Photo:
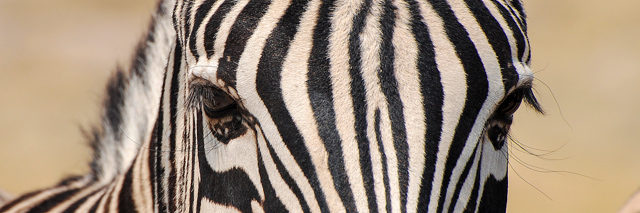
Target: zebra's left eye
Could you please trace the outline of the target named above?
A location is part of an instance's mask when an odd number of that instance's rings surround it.
[[[229,143],[233,139],[243,135],[247,130],[247,126],[244,124],[243,111],[236,100],[227,93],[215,86],[206,86],[205,88],[198,91],[202,98],[202,109],[207,118],[206,120],[209,129],[218,142],[225,144]]]
[[[519,90],[515,90],[517,91],[514,91],[505,98],[497,109],[496,112],[500,114],[509,116],[515,113],[519,107],[521,103],[523,98],[523,94],[524,93]]]
[[[206,115],[210,118],[220,118],[226,116],[237,109],[237,105],[233,98],[223,91],[217,88],[211,88],[207,95],[203,95],[203,109]]]

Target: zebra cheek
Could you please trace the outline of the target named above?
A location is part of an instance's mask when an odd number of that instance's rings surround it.
[[[508,126],[494,125],[493,125],[487,130],[488,137],[492,144],[495,150],[501,150],[504,145],[506,141],[509,128]]]

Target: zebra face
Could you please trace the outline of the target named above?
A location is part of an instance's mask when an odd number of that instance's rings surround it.
[[[505,3],[481,4],[485,1],[452,2],[438,1],[419,2],[351,1],[260,2],[246,1],[188,1],[177,3],[174,18],[178,39],[174,55],[181,55],[179,72],[184,80],[188,105],[185,132],[185,142],[194,141],[202,146],[198,152],[200,187],[206,200],[201,204],[211,210],[230,208],[242,211],[263,210],[268,212],[379,211],[503,211],[506,206],[508,156],[506,142],[513,114],[523,99],[535,104],[531,91],[532,74],[528,67],[529,53],[521,8]]]
[[[142,212],[506,212],[508,152],[507,137],[514,113],[523,100],[540,111],[531,89],[533,76],[529,66],[530,56],[525,17],[519,0],[191,0],[185,1],[161,0],[148,35],[139,47],[131,73],[119,72],[110,82],[102,131],[95,131],[92,143],[96,153],[89,176],[70,178],[50,189],[27,194],[0,208],[4,212],[69,212],[73,211]],[[159,82],[162,65],[166,65],[162,87]],[[175,31],[168,29],[172,19]],[[130,143],[137,138],[144,143]],[[173,16],[167,12],[173,6]]]

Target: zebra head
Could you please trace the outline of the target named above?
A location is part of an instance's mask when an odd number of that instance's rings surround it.
[[[352,1],[342,0],[293,0],[289,1],[233,0],[205,1],[178,1],[173,16],[177,37],[167,68],[158,118],[153,138],[156,148],[173,154],[152,156],[157,184],[154,189],[159,209],[229,210],[279,212],[397,212],[506,211],[508,157],[506,141],[513,114],[523,99],[539,109],[531,91],[532,73],[529,68],[530,54],[524,13],[519,3],[490,0],[411,0],[401,1],[379,0]]]

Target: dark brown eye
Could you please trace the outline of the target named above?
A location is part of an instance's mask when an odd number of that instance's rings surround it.
[[[501,114],[504,115],[511,115],[516,112],[516,111],[519,107],[522,101],[523,97],[523,92],[516,90],[517,91],[513,91],[506,99],[505,98],[498,108],[496,112]]]
[[[231,97],[223,91],[219,89],[215,88],[211,88],[211,91],[208,91],[208,94],[204,94],[202,99],[203,101],[203,108],[206,115],[210,118],[220,118],[226,116],[230,113],[237,109],[237,105],[233,98]]]

